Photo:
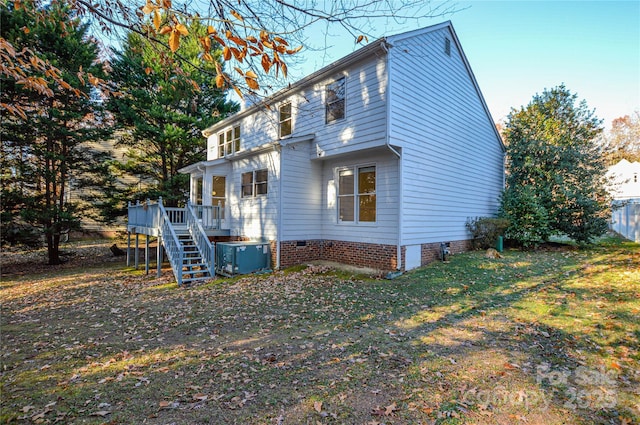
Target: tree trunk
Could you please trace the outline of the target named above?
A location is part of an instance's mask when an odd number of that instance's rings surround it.
[[[62,264],[59,254],[59,243],[60,237],[59,235],[47,234],[46,238],[47,242],[48,260],[48,265],[57,265]]]

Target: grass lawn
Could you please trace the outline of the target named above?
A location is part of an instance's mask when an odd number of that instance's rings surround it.
[[[177,288],[168,268],[159,279],[124,267],[121,262],[40,271],[2,278],[0,423],[183,424],[639,424],[640,415],[640,245],[610,239],[591,249],[538,252],[506,251],[503,259],[489,259],[479,252],[453,256],[450,262],[433,264],[388,281],[329,270],[323,266],[301,267],[267,275],[218,280],[192,288]]]

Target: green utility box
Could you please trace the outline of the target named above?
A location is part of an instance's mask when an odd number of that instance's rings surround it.
[[[266,242],[220,242],[216,244],[216,273],[225,276],[232,276],[240,274],[247,274],[262,271],[269,271],[271,262],[270,245]]]

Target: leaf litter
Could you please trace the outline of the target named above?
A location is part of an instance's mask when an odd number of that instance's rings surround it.
[[[221,423],[448,423],[449,419],[472,423],[509,423],[526,420],[530,423],[608,423],[618,416],[634,421],[638,414],[632,401],[638,382],[638,325],[624,312],[639,311],[637,289],[628,278],[638,272],[638,251],[636,247],[622,259],[616,250],[601,260],[602,253],[508,253],[504,259],[488,261],[476,252],[459,256],[447,264],[434,264],[392,281],[338,272],[325,266],[224,280],[186,289],[173,286],[169,269],[158,279],[110,267],[108,273],[66,269],[59,276],[50,273],[3,280],[3,387],[9,389],[1,407],[11,417],[33,422],[98,423],[190,423],[217,420]],[[616,408],[588,407],[566,411],[567,393],[537,382],[536,368],[544,362],[552,365],[551,371],[575,374],[579,366],[604,367],[618,371]],[[618,267],[623,280],[607,289],[589,284],[585,276],[597,283]],[[563,307],[574,300],[582,301],[582,310]],[[612,324],[617,320],[621,326],[600,326],[605,316]],[[492,391],[501,397],[486,398]]]

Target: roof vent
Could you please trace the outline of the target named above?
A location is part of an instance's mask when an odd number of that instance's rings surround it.
[[[445,41],[444,50],[446,55],[451,56],[451,40],[447,37],[445,37]]]

